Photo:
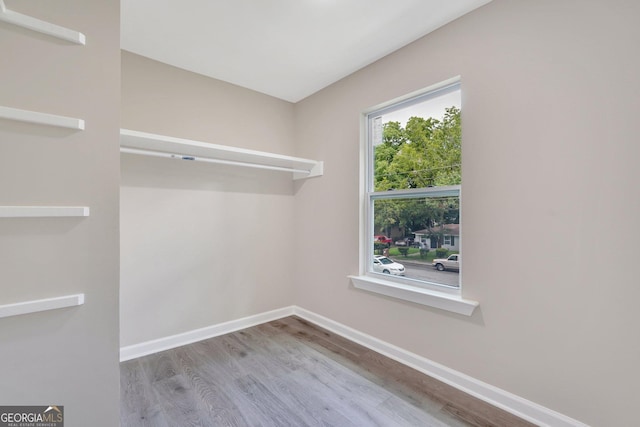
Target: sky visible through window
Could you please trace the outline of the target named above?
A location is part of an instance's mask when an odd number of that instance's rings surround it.
[[[454,106],[460,109],[461,107],[460,91],[454,91],[432,99],[427,102],[420,103],[409,107],[384,114],[383,119],[383,123],[391,122],[393,121],[400,122],[401,126],[405,126],[409,118],[413,116],[427,118],[432,117],[436,119],[441,120],[444,113],[445,109]]]

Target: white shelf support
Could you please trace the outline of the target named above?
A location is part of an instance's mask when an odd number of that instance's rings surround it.
[[[319,176],[323,175],[323,162],[259,151],[183,139],[168,136],[152,134],[131,130],[121,129],[121,153],[142,155],[169,158],[190,161],[196,161],[286,172],[290,172],[294,180]]]
[[[64,296],[23,302],[3,305],[0,305],[0,318],[15,316],[32,313],[57,309],[78,306],[84,304],[85,297],[84,293]]]
[[[25,110],[13,108],[12,107],[0,106],[0,118],[4,119],[24,122],[58,127],[76,130],[84,130],[85,126],[84,120],[80,119],[56,115]]]
[[[12,11],[6,8],[3,0],[0,0],[0,21],[19,26],[30,30],[48,35],[53,37],[80,45],[86,45],[86,38],[84,34],[79,32],[25,15],[17,12]]]
[[[74,206],[0,206],[0,218],[35,218],[58,217],[88,217],[90,214],[90,207]]]

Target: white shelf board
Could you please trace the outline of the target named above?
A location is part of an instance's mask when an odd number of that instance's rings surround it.
[[[25,15],[20,13],[9,10],[4,4],[3,0],[0,0],[0,21],[19,26],[30,30],[48,35],[53,37],[80,45],[86,45],[86,39],[85,35],[79,32]]]
[[[15,316],[32,313],[69,307],[78,306],[84,304],[85,294],[75,294],[66,296],[43,299],[3,305],[0,305],[0,318]]]
[[[277,154],[209,143],[124,129],[120,129],[120,136],[121,152],[125,153],[174,158],[183,160],[200,161],[274,170],[293,172],[293,179],[302,179],[323,175],[323,163],[324,162]]]
[[[90,215],[90,207],[72,206],[0,206],[0,218],[27,218],[50,217],[86,217]]]
[[[66,128],[77,130],[84,130],[85,125],[84,120],[80,119],[32,111],[13,108],[12,107],[0,106],[0,118],[5,119],[30,123]]]

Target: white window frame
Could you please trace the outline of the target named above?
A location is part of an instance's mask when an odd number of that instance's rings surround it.
[[[374,224],[373,217],[373,204],[375,200],[398,198],[436,197],[453,196],[461,197],[461,186],[446,186],[401,190],[394,190],[392,195],[387,192],[373,192],[373,166],[370,139],[372,129],[370,129],[370,118],[373,113],[379,114],[428,100],[430,96],[436,96],[454,86],[460,87],[461,80],[458,76],[363,111],[360,118],[361,123],[360,176],[360,217],[359,274],[349,276],[353,285],[357,288],[395,298],[470,316],[479,304],[475,301],[464,299],[462,295],[462,280],[457,288],[420,281],[414,279],[383,275],[372,270]],[[459,274],[462,279],[462,268]]]

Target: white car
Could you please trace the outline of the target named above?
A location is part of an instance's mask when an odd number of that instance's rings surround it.
[[[451,270],[460,270],[460,254],[452,254],[446,259],[434,259],[432,264],[438,271]]]
[[[376,272],[400,276],[405,276],[405,269],[403,265],[392,260],[385,256],[375,255],[373,261],[373,271]]]

